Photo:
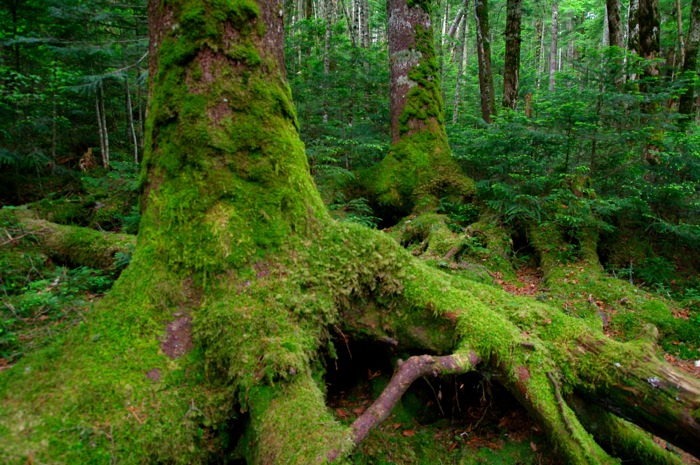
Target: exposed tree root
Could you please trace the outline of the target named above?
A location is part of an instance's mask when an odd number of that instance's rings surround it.
[[[424,376],[430,375],[435,376],[451,374],[461,374],[471,370],[479,363],[479,358],[474,352],[470,352],[467,356],[459,354],[437,357],[427,355],[411,357],[400,365],[386,388],[370,407],[352,423],[351,428],[353,432],[353,441],[356,445],[363,441],[372,429],[387,418],[393,408],[413,382]]]

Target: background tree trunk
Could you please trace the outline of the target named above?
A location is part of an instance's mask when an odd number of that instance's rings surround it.
[[[609,43],[608,41],[609,46],[623,47],[623,36],[622,23],[620,9],[620,0],[606,0],[606,8],[608,31]]]
[[[552,7],[551,30],[551,35],[549,59],[549,91],[552,92],[555,88],[555,74],[557,70],[558,32],[558,3],[555,1]]]
[[[688,38],[686,48],[685,58],[682,69],[684,78],[688,80],[687,89],[680,95],[679,112],[686,117],[683,118],[687,121],[692,120],[693,110],[695,87],[694,83],[697,73],[697,56],[700,43],[700,0],[692,0],[690,12],[690,22],[688,32]]]
[[[515,110],[517,106],[519,85],[521,34],[522,0],[508,0],[507,5],[507,13],[505,37],[505,53],[504,76],[503,107],[510,108]]]
[[[481,103],[482,117],[486,123],[491,123],[491,117],[496,115],[493,75],[491,60],[490,34],[489,30],[488,13],[488,5],[487,0],[474,0],[474,6],[476,27],[477,47],[477,52],[479,72],[480,99]]]
[[[639,44],[638,53],[641,58],[651,61],[659,58],[660,46],[660,19],[658,5],[658,0],[639,0],[638,18],[639,26]],[[659,75],[658,63],[650,63],[645,66],[645,77],[655,77]]]

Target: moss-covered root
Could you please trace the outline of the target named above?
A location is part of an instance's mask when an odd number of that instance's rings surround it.
[[[338,423],[324,403],[324,395],[317,382],[309,373],[296,374],[292,381],[278,386],[259,385],[249,392],[251,424],[248,437],[247,460],[249,464],[291,464],[306,465],[328,463],[328,453],[335,451],[334,458],[342,459],[348,455],[354,446],[350,429]]]
[[[590,465],[619,464],[617,460],[609,456],[586,430],[579,421],[576,415],[563,399],[562,387],[554,374],[533,368],[520,367],[507,367],[504,371],[509,373],[506,385],[522,404],[547,432],[551,442],[569,465]]]
[[[54,259],[74,265],[106,270],[115,267],[115,255],[120,252],[126,254],[131,254],[136,244],[136,237],[131,235],[102,232],[82,227],[60,225],[36,218],[35,212],[28,210],[1,210],[0,214],[4,218],[18,223],[22,229],[21,233],[14,235],[19,239],[23,237],[32,237],[46,254]]]
[[[572,367],[578,380],[574,381],[577,392],[630,420],[640,427],[670,442],[691,454],[700,457],[700,382],[676,370],[664,361],[652,355],[656,348],[646,340],[621,344],[607,339],[587,340],[581,338],[577,341],[578,363]]]
[[[647,432],[593,404],[586,404],[580,397],[572,396],[569,401],[577,415],[588,431],[592,433],[599,444],[616,456],[626,460],[631,460],[650,465],[684,465],[681,457],[659,446]]]

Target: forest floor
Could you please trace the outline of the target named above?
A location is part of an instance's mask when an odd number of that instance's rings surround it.
[[[394,409],[390,417],[373,432],[353,456],[353,462],[358,465],[450,464],[461,465],[491,464],[502,465],[556,465],[560,463],[542,431],[512,396],[496,381],[477,373],[440,379],[424,379],[414,384]],[[350,424],[368,408],[390,379],[392,372],[392,360],[382,360],[374,346],[350,345],[339,349],[339,359],[328,363],[328,404],[342,422]],[[549,292],[543,285],[542,271],[535,267],[517,269],[517,281],[505,282],[497,277],[496,282],[506,291],[514,295],[536,298]],[[700,368],[695,367],[694,362],[680,359],[665,352],[666,361],[700,379]],[[700,465],[700,460],[677,449],[659,438],[655,438],[658,444],[677,452],[687,465]],[[680,311],[675,317],[684,318]]]

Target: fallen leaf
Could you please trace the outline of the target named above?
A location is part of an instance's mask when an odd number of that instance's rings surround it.
[[[415,436],[415,431],[413,430],[404,430],[402,433],[403,436],[407,437],[411,437]]]
[[[535,443],[534,442],[530,442],[530,446],[533,451],[537,451],[537,447]]]
[[[396,430],[401,427],[401,423],[397,423],[393,424],[393,429]]]

